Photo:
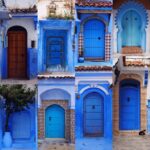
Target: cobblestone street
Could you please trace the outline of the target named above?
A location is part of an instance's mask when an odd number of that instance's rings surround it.
[[[130,136],[126,137],[128,136],[124,137],[122,136],[118,137],[114,137],[113,144],[113,150],[150,150],[150,134],[149,136],[147,135],[145,136],[135,136],[137,137]]]

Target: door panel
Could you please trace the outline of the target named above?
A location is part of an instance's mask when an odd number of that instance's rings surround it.
[[[64,59],[65,60],[64,44],[64,38],[62,37],[48,37],[47,42],[47,68],[56,68],[58,66],[64,67],[65,63]]]
[[[26,61],[27,45],[27,36],[25,31],[8,31],[8,78],[26,78],[26,63],[27,59]]]
[[[104,46],[105,42],[105,27],[103,23],[98,20],[94,19],[91,20],[89,20],[86,24],[85,22],[84,29],[84,57],[88,59],[89,58],[93,58],[104,59],[104,54],[105,50]]]
[[[123,42],[123,46],[141,46],[141,25],[142,25],[140,16],[139,15],[139,14],[132,10],[129,11],[123,16],[122,25],[123,30],[122,35]]]
[[[139,99],[140,99],[138,90],[137,88],[129,87],[123,87],[125,88],[121,88],[120,99],[120,129],[123,130],[138,130],[140,125],[139,116],[140,118],[139,111]]]
[[[45,123],[46,133],[45,133],[47,138],[64,138],[65,136],[65,114],[64,109],[59,106],[55,105],[53,105],[46,109],[46,115],[45,120],[46,118]]]
[[[87,95],[84,100],[84,135],[87,136],[102,136],[104,131],[104,103],[102,97],[97,93],[92,93],[88,95]]]
[[[30,130],[31,126],[30,128],[31,124],[30,117],[28,113],[28,112],[23,111],[23,112],[14,113],[12,119],[12,135],[13,139],[29,139],[30,137]]]

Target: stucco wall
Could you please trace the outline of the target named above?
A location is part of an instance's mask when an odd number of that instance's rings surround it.
[[[5,0],[5,1],[7,8],[11,9],[15,9],[18,8],[18,9],[25,8],[31,8],[36,4],[37,0]]]

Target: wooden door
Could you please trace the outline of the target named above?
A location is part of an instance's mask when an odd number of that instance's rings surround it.
[[[26,31],[8,31],[8,78],[26,78],[27,74],[26,67],[27,57],[26,59],[27,55],[27,36]]]
[[[137,88],[130,86],[126,87],[122,87],[121,89],[120,98],[120,111],[119,113],[120,117],[119,121],[120,119],[120,130],[136,130],[140,129],[140,106],[139,108],[140,103],[140,99],[139,90]]]
[[[123,30],[122,33],[123,46],[135,46],[140,47],[141,45],[141,26],[142,24],[141,19],[139,15],[136,11],[132,10],[129,11],[123,16],[122,25]]]
[[[105,55],[105,28],[104,24],[100,21],[96,19],[92,19],[85,23],[84,28],[84,55],[85,59],[89,60],[92,59],[99,60],[103,60]]]
[[[46,109],[45,116],[45,134],[46,138],[65,138],[65,112],[63,108],[57,105],[53,105],[51,106]]]
[[[104,130],[104,102],[101,96],[97,93],[93,92],[94,93],[91,93],[85,97],[84,102],[84,135],[86,136],[90,136],[94,137],[99,136],[103,136]]]

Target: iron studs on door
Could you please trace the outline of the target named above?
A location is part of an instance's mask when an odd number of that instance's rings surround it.
[[[92,105],[92,109],[95,109],[95,105]]]
[[[51,121],[51,117],[49,117],[49,121]]]
[[[101,37],[98,37],[98,40],[101,40]]]

